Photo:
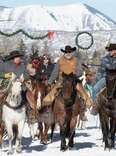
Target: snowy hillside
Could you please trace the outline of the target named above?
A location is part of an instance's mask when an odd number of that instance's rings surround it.
[[[93,8],[85,4],[71,4],[73,5],[58,6],[54,7],[50,7],[37,5],[33,5],[21,7],[12,8],[0,7],[0,21],[1,19],[0,25],[0,29],[6,29],[14,31],[18,29],[30,30],[34,31],[45,30],[58,30],[67,31],[86,30],[109,30],[115,27],[116,23],[109,18],[107,16]],[[5,21],[2,20],[9,20],[9,22]]]
[[[39,140],[33,141],[31,143],[31,139],[29,134],[29,130],[27,124],[25,125],[22,142],[23,146],[23,150],[21,154],[18,154],[14,153],[13,156],[35,156],[75,156],[115,156],[116,154],[116,149],[112,149],[111,151],[108,150],[104,151],[104,148],[102,142],[102,138],[101,129],[99,129],[99,125],[98,118],[91,115],[88,115],[88,121],[86,124],[86,129],[81,130],[77,129],[76,128],[75,144],[74,148],[72,150],[68,150],[65,152],[61,152],[60,149],[59,130],[55,131],[53,143],[49,143],[48,145],[42,145]],[[5,147],[1,150],[0,148],[0,155],[3,156],[7,156],[8,144],[8,140],[7,140],[3,143],[5,143]]]

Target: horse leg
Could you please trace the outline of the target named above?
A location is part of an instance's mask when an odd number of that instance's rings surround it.
[[[14,153],[13,146],[13,141],[14,137],[13,134],[12,123],[10,123],[6,121],[5,124],[7,130],[9,141],[9,149],[7,154],[10,155],[8,154],[13,154]]]
[[[45,123],[44,124],[44,128],[45,126],[44,131],[44,144],[47,144],[48,139],[48,135],[49,125]]]
[[[4,125],[2,124],[0,124],[0,145],[2,145],[3,139],[4,129]]]
[[[29,127],[30,135],[32,138],[33,141],[34,139],[34,123],[29,123]]]
[[[51,140],[51,144],[53,140],[53,135],[55,127],[55,121],[51,126],[51,134],[50,136]]]
[[[44,126],[43,128],[43,123],[41,122],[39,122],[38,125],[40,132],[40,143],[43,144],[44,144],[44,135],[43,130]]]
[[[74,145],[74,139],[75,133],[75,129],[77,122],[77,116],[76,116],[72,118],[70,122],[70,133],[68,146],[72,148]]]
[[[104,130],[104,137],[105,145],[105,149],[108,148],[109,148],[108,138],[109,130],[109,125],[108,121],[104,121],[104,127],[105,125]]]
[[[80,119],[80,115],[78,115],[77,118],[77,127],[79,130],[81,120]]]
[[[102,131],[103,137],[103,142],[105,142],[105,146],[104,149],[109,148],[108,141],[108,134],[109,128],[108,121],[108,117],[104,117],[104,115],[102,114],[100,114],[100,119]]]
[[[109,143],[111,148],[114,148],[115,144],[115,131],[116,123],[115,118],[111,118],[110,121],[110,134]]]
[[[61,123],[63,122],[60,122],[60,130],[61,144],[60,149],[61,151],[65,151],[67,149],[66,142],[66,131],[67,123],[65,119],[65,122]]]
[[[24,121],[20,121],[18,124],[18,131],[16,139],[16,151],[17,153],[21,153],[22,151],[21,143],[22,135],[24,127],[24,123],[26,123]]]

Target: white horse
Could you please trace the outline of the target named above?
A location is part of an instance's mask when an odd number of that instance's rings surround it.
[[[21,144],[22,133],[23,131],[24,125],[26,118],[26,110],[23,102],[22,101],[22,84],[19,80],[13,79],[12,78],[11,84],[9,90],[8,97],[7,95],[6,101],[3,106],[3,115],[2,117],[6,127],[8,135],[9,141],[9,149],[7,154],[12,154],[14,153],[13,146],[13,142],[14,136],[16,139],[16,152],[20,153],[22,151]]]

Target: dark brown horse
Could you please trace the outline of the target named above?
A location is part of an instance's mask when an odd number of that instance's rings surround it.
[[[33,128],[33,124],[31,124],[37,122],[38,124],[39,133],[38,136],[40,138],[40,142],[44,144],[47,144],[48,138],[48,132],[49,128],[51,125],[53,121],[53,119],[52,106],[44,106],[43,103],[43,99],[47,93],[47,89],[46,85],[42,82],[37,82],[36,80],[32,80],[31,79],[30,84],[26,84],[27,88],[28,88],[26,97],[27,97],[28,104],[27,109],[28,123],[30,124],[30,128]],[[34,137],[34,133],[33,136],[31,137]]]
[[[112,149],[110,148],[114,148],[115,144],[115,140],[116,126],[116,70],[107,70],[106,75],[106,95],[99,95],[98,100],[98,111],[99,113],[101,126],[102,130],[103,138],[103,142],[105,142],[105,149],[107,148]]]
[[[61,145],[60,148],[63,152],[64,151],[69,147],[73,147],[74,143],[75,128],[76,126],[77,121],[77,117],[80,111],[80,100],[77,95],[76,92],[76,87],[75,89],[76,83],[76,79],[75,75],[71,74],[68,75],[64,74],[63,73],[63,78],[62,87],[59,93],[54,102],[53,109],[55,122],[59,124],[60,128]],[[69,140],[68,145],[67,147],[66,143],[66,138],[67,136]]]

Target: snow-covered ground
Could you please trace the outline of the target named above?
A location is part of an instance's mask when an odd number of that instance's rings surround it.
[[[102,142],[102,136],[100,128],[99,129],[98,117],[95,117],[89,114],[88,116],[88,120],[86,124],[86,129],[81,130],[77,129],[76,128],[75,144],[74,148],[72,150],[68,150],[65,152],[61,152],[60,150],[60,146],[59,135],[58,131],[55,131],[54,135],[54,139],[53,143],[47,143],[49,144],[45,146],[45,145],[40,144],[39,140],[33,141],[31,141],[31,139],[29,135],[29,130],[26,124],[25,126],[23,136],[23,141],[22,139],[23,146],[23,150],[21,154],[18,154],[14,153],[15,156],[17,155],[20,156],[39,156],[37,155],[44,156],[84,156],[116,156],[116,149],[114,149],[110,151],[109,150],[105,151],[104,150]],[[6,156],[7,154],[7,148],[8,150],[7,143],[9,142],[5,141],[5,147],[1,150],[0,148],[0,156]]]

